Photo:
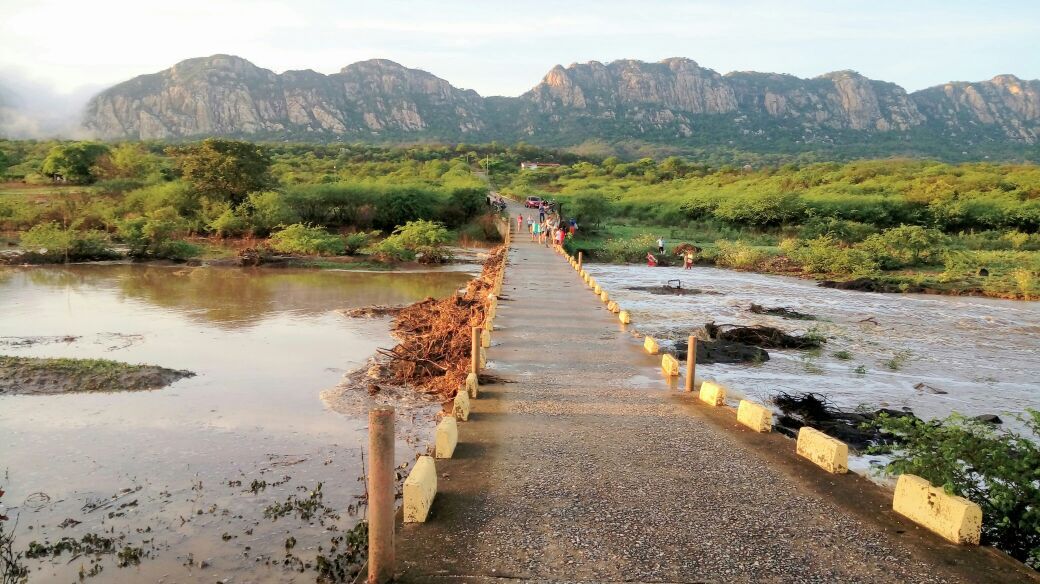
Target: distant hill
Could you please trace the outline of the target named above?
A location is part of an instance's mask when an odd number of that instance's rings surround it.
[[[522,141],[549,146],[574,146],[590,140],[609,142],[637,141],[682,149],[727,148],[769,153],[830,152],[851,155],[920,154],[947,157],[986,157],[1037,159],[1040,155],[1040,81],[1026,81],[1007,74],[976,83],[955,82],[910,93],[895,84],[869,79],[853,71],[832,72],[810,79],[772,73],[738,72],[722,75],[689,59],[674,58],[655,63],[628,60],[554,66],[534,88],[518,97],[483,97],[471,90],[462,90],[435,75],[385,60],[359,61],[330,76],[307,70],[276,74],[235,56],[217,55],[183,61],[167,70],[135,78],[105,90],[90,101],[83,124],[104,139],[174,139],[216,135],[311,141]]]

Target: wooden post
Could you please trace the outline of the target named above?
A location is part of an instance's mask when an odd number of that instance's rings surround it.
[[[687,363],[687,367],[685,383],[685,391],[690,392],[694,391],[696,363],[696,347],[697,339],[694,335],[690,335],[688,341]]]
[[[470,372],[479,375],[480,364],[481,334],[481,327],[472,327],[471,352],[471,363]]]
[[[382,406],[369,410],[369,447],[370,461],[368,482],[369,544],[368,567],[368,584],[382,584],[392,580],[395,572],[394,525],[395,517],[394,445],[394,418],[395,412],[393,407]]]
[[[583,263],[583,252],[578,250],[577,261],[579,269],[582,267]]]

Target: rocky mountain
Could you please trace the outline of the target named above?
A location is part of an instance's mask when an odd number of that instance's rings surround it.
[[[722,75],[689,59],[674,58],[655,63],[627,60],[555,66],[534,88],[518,97],[481,97],[475,91],[459,89],[432,74],[380,59],[355,63],[330,76],[307,70],[276,74],[235,56],[220,55],[184,61],[165,71],[135,78],[102,92],[89,103],[84,124],[102,138],[166,139],[210,135],[227,135],[310,140],[369,139],[383,141],[424,139],[449,141],[522,140],[551,145],[575,144],[591,139],[630,139],[695,146],[718,144],[750,149],[876,143],[881,149],[944,140],[954,149],[985,143],[1031,145],[1040,143],[1040,81],[1023,81],[1007,74],[980,83],[952,83],[911,93],[894,84],[867,78],[853,71],[838,71],[807,80],[784,74],[737,72]]]
[[[108,89],[89,101],[84,124],[103,138],[163,139],[203,135],[282,134],[300,136],[319,134],[362,136],[383,133],[430,133],[448,136],[483,130],[483,99],[473,91],[461,90],[428,73],[383,60],[372,60],[349,65],[336,74],[325,75],[309,70],[273,73],[236,56],[218,55],[206,58],[190,59],[162,72],[138,77]]]

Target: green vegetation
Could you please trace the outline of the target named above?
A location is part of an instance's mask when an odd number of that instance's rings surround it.
[[[876,424],[884,432],[896,437],[901,445],[886,469],[893,474],[910,473],[920,476],[954,494],[964,497],[980,505],[983,512],[983,542],[991,544],[1036,569],[1040,569],[1040,411],[1027,409],[1028,418],[1023,421],[1033,436],[1029,437],[997,429],[990,425],[955,414],[943,421],[928,422],[912,417],[898,417],[880,416]]]
[[[664,236],[670,247],[689,242],[701,248],[698,260],[738,269],[800,274],[821,279],[849,280],[863,277],[878,283],[876,289],[980,294],[1016,298],[1040,297],[1040,166],[974,163],[956,165],[916,160],[870,160],[845,163],[788,164],[777,168],[715,167],[671,157],[658,162],[650,157],[627,163],[611,157],[598,162],[583,161],[564,167],[520,172],[498,177],[503,191],[518,198],[534,195],[560,202],[565,217],[578,219],[580,235],[566,244],[572,251],[583,250],[589,258],[611,261],[641,261],[648,252],[656,252],[656,239]],[[676,257],[665,257],[662,264],[677,263]]]
[[[449,258],[450,254],[445,247],[450,239],[448,231],[439,223],[421,220],[410,221],[394,230],[393,234],[382,241],[375,248],[377,254],[387,256],[399,260],[418,260],[424,263],[433,263],[442,262]]]
[[[307,255],[339,255],[345,253],[346,247],[344,239],[328,233],[324,228],[307,226],[298,223],[286,227],[272,235],[269,242],[272,249],[281,253]]]
[[[217,245],[226,238],[269,238],[284,253],[327,255],[354,254],[373,248],[378,238],[412,221],[435,221],[450,231],[450,240],[498,241],[497,225],[486,204],[487,182],[475,174],[477,160],[493,152],[500,158],[489,165],[493,173],[527,158],[544,156],[546,152],[522,146],[516,148],[420,146],[394,149],[360,145],[257,144],[223,139],[208,139],[197,143],[183,144],[0,141],[0,180],[9,181],[0,185],[0,231],[22,235],[22,246],[48,252],[32,259],[43,261],[99,260],[117,249],[134,258],[184,260],[204,253],[198,240],[209,237]],[[325,237],[297,245],[317,232],[303,229],[323,230]],[[383,254],[388,260],[399,254]]]

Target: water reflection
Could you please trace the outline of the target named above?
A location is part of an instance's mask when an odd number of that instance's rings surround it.
[[[170,573],[191,580],[186,554],[208,560],[206,579],[263,582],[287,581],[281,564],[242,562],[244,552],[282,557],[286,529],[293,529],[303,551],[330,545],[325,530],[283,521],[277,524],[263,522],[263,507],[324,480],[327,502],[342,510],[357,499],[364,424],[324,409],[318,393],[336,384],[344,371],[360,365],[377,347],[391,344],[386,319],[358,320],[343,318],[335,309],[372,304],[401,304],[452,293],[473,276],[464,272],[374,273],[274,269],[194,268],[129,265],[86,265],[64,267],[0,268],[0,337],[77,336],[72,342],[3,347],[3,353],[24,356],[104,358],[192,370],[199,375],[152,392],[0,397],[0,474],[6,504],[17,507],[30,493],[45,492],[52,502],[40,509],[16,508],[20,532],[33,531],[19,543],[112,530],[129,534],[128,544],[151,538],[162,548],[139,567],[123,571],[107,563],[104,580],[157,581]],[[84,502],[141,486],[135,509],[115,518],[82,512]],[[42,581],[74,581],[80,564],[65,557],[45,562],[34,574]],[[230,480],[280,480],[284,474],[293,480],[256,494],[229,487]],[[303,462],[285,468],[274,466],[272,456],[292,455]],[[84,522],[73,528],[57,528],[66,517]],[[344,515],[338,526],[347,529],[355,519]]]

